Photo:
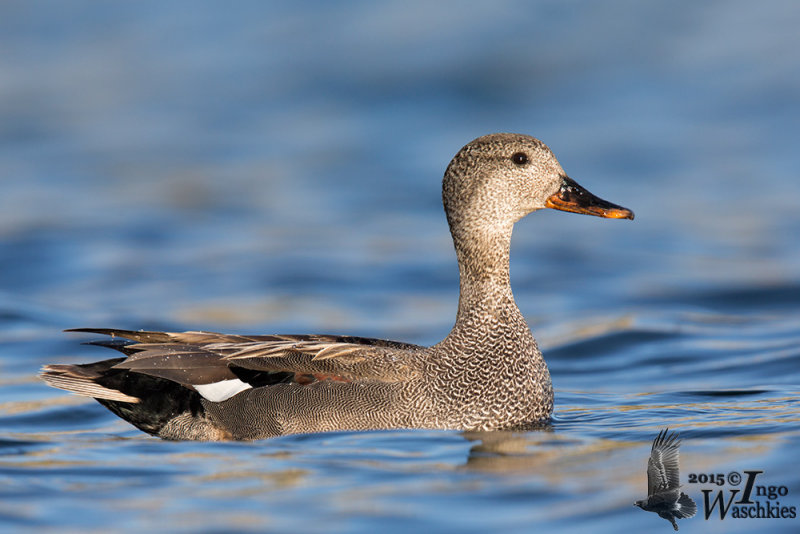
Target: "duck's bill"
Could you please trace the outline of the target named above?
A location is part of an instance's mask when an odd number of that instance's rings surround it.
[[[546,207],[563,211],[590,215],[607,218],[624,219],[634,219],[634,213],[628,209],[604,200],[594,195],[568,177],[564,177],[560,191],[549,197],[546,202]]]

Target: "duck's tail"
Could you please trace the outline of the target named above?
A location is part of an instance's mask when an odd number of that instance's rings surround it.
[[[169,439],[176,426],[182,426],[185,434],[187,426],[208,432],[204,410],[199,394],[171,381],[113,367],[125,358],[114,358],[93,363],[76,365],[47,365],[43,367],[40,376],[48,385],[80,395],[93,398],[117,415],[146,433]],[[198,435],[193,439],[226,439],[211,432],[206,435]]]
[[[55,364],[43,366],[40,376],[48,385],[80,395],[94,398],[98,400],[104,400],[129,403],[139,403],[141,399],[123,392],[118,388],[123,384],[114,384],[120,380],[113,380],[121,373],[115,373],[110,369],[116,364],[121,362],[125,358],[115,358],[94,363],[79,365],[65,365]]]

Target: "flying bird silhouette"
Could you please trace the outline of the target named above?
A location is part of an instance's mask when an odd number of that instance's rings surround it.
[[[670,521],[674,530],[680,530],[675,519],[691,518],[697,513],[696,503],[687,495],[680,491],[679,462],[679,446],[681,441],[676,432],[669,433],[667,428],[660,432],[653,442],[647,468],[648,488],[648,499],[638,500],[633,504],[644,510],[657,513],[661,517]]]

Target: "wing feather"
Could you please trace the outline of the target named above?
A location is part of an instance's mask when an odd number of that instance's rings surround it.
[[[343,380],[361,380],[394,381],[409,377],[414,371],[414,355],[423,347],[405,343],[369,338],[323,335],[231,335],[208,332],[164,332],[105,329],[75,329],[70,331],[102,334],[131,340],[130,344],[111,342],[99,343],[123,351],[128,357],[113,367],[170,380],[188,387],[211,384],[241,378],[243,368],[255,376],[265,374],[294,373],[305,381],[316,376],[332,377]]]
[[[648,495],[674,490],[680,487],[679,466],[679,449],[680,441],[676,432],[669,433],[668,428],[661,431],[655,439],[653,443],[647,469],[648,481]]]

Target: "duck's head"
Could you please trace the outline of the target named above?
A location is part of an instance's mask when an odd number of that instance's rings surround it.
[[[544,208],[549,208],[601,217],[634,219],[632,211],[596,197],[567,176],[552,152],[544,143],[528,135],[500,133],[477,138],[462,148],[449,164],[443,180],[443,202],[451,227],[475,224],[508,227],[529,213]]]

